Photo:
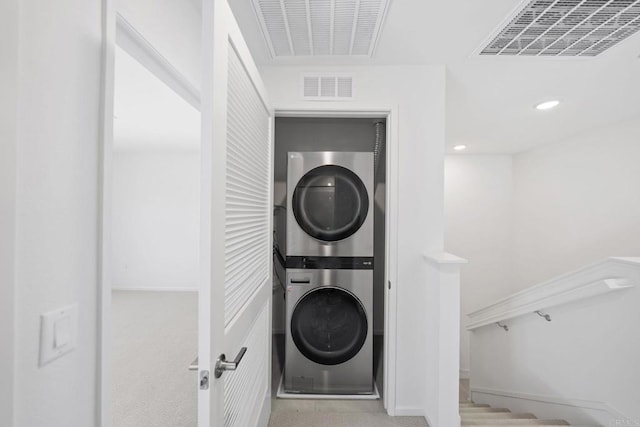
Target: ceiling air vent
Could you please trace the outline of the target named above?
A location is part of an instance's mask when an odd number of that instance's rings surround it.
[[[592,57],[598,55],[636,32],[640,29],[640,0],[535,0],[525,2],[525,6],[519,10],[504,28],[500,29],[487,45],[481,48],[479,55],[484,56],[499,56]]]
[[[252,0],[259,21],[272,57],[287,56],[351,55],[372,56],[389,0]]]
[[[304,74],[302,77],[303,98],[306,100],[323,100],[327,101],[346,100],[353,100],[353,77],[350,75],[335,75],[319,74]]]

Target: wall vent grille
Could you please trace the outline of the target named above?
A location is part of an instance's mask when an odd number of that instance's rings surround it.
[[[479,53],[482,56],[533,56],[556,57],[573,57],[577,56],[592,57],[598,55],[640,30],[640,0],[534,0],[527,3],[491,40]]]
[[[326,101],[345,100],[353,100],[354,96],[353,87],[353,76],[349,75],[337,75],[315,74],[304,74],[302,77],[303,99],[308,100],[322,100]]]
[[[253,0],[252,2],[272,57],[287,56],[351,55],[364,56],[372,56],[389,0]]]

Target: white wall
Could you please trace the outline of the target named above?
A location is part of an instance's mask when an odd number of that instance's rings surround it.
[[[97,220],[101,53],[101,3],[76,0],[49,2],[21,0],[18,41],[20,78],[18,88],[20,96],[18,113],[15,316],[15,425],[34,427],[93,426],[96,420],[96,324],[98,227]],[[40,326],[40,313],[73,303],[78,303],[78,337],[76,350],[42,367],[38,366]]]
[[[470,263],[463,272],[463,307],[478,308],[506,295],[611,256],[640,256],[640,167],[640,120],[636,119],[588,130],[571,138],[514,155],[510,174],[509,159],[499,156],[452,156],[447,159],[447,248],[469,258]],[[544,310],[553,317],[550,323],[533,314],[508,321],[509,333],[492,325],[473,331],[471,342],[471,386],[474,400],[519,411],[533,412],[540,417],[565,418],[575,424],[602,425],[638,419],[638,373],[633,367],[640,354],[640,346],[631,338],[638,335],[640,291],[637,288]],[[511,265],[511,270],[496,263],[502,258]],[[462,209],[478,213],[464,219]]]
[[[512,156],[502,155],[449,155],[445,164],[445,241],[447,250],[469,259],[469,264],[462,269],[461,368],[463,375],[469,367],[468,335],[465,331],[466,314],[521,289],[611,255],[631,256],[640,254],[640,196],[637,188],[640,178],[640,170],[636,165],[640,155],[640,121],[632,120],[585,132],[572,138]]]
[[[601,277],[629,277],[636,287],[581,300],[544,310],[552,319],[550,323],[533,313],[505,321],[509,328],[508,333],[492,324],[474,330],[471,342],[472,359],[471,396],[475,402],[491,404],[496,407],[506,407],[515,412],[532,412],[539,418],[566,419],[572,425],[598,425],[602,426],[635,425],[640,418],[639,393],[640,371],[636,366],[640,357],[640,344],[637,339],[640,334],[640,269],[626,268],[627,272],[617,270],[603,270],[596,273]],[[582,279],[587,284],[594,279],[590,275],[588,280]]]
[[[112,198],[113,289],[183,290],[197,290],[199,255],[199,237],[200,157],[198,151],[174,149],[115,150],[113,158],[113,181]]]
[[[196,0],[175,1],[171,0],[116,0],[117,11],[139,32],[175,67],[197,88],[200,88],[201,76],[201,3]]]
[[[640,119],[636,119],[585,132],[570,139],[516,155],[514,161],[514,289],[526,287],[608,256],[640,256]]]
[[[399,152],[398,190],[390,190],[398,201],[397,223],[398,227],[397,271],[389,271],[392,285],[397,298],[397,358],[395,409],[398,413],[425,414],[425,403],[433,405],[434,401],[427,402],[427,396],[438,396],[437,366],[441,361],[436,360],[427,368],[425,362],[436,357],[432,351],[437,337],[429,333],[429,320],[425,312],[425,304],[435,283],[428,280],[428,268],[423,257],[424,252],[441,251],[443,247],[443,179],[445,80],[444,68],[439,66],[411,67],[357,67],[331,68],[315,67],[311,70],[300,67],[262,67],[261,72],[274,107],[278,109],[310,108],[327,110],[396,108],[396,115],[389,124],[395,130],[391,144],[397,144]],[[354,73],[354,92],[358,98],[353,102],[303,102],[300,95],[300,73],[305,71],[344,72]],[[431,415],[438,411],[428,406],[426,412]]]
[[[466,314],[512,292],[512,284],[510,280],[512,259],[511,234],[513,184],[512,179],[512,155],[448,155],[445,160],[445,246],[447,250],[468,260],[469,264],[464,266],[461,271],[461,333],[460,366],[462,376],[469,374],[469,333],[465,330],[468,319]]]
[[[0,380],[0,426],[13,427],[14,405],[13,393],[14,379],[14,319],[15,253],[16,163],[17,135],[16,130],[18,86],[18,0],[0,2],[0,94],[0,164],[0,310]]]

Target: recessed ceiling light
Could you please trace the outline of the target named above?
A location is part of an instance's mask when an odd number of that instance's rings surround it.
[[[462,145],[456,145],[452,148],[456,151],[462,151],[466,149],[468,147],[465,145],[460,144]]]
[[[538,110],[548,110],[553,108],[560,104],[558,100],[550,100],[536,105],[535,108]]]

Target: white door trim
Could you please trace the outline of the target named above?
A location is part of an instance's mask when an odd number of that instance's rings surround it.
[[[390,416],[397,415],[396,400],[396,372],[397,302],[396,292],[397,276],[397,246],[398,226],[397,222],[399,157],[398,140],[398,106],[381,106],[374,109],[369,105],[361,107],[355,106],[349,109],[342,107],[334,109],[330,108],[274,108],[276,117],[306,117],[382,118],[386,118],[386,145],[387,149],[386,164],[387,172],[385,190],[386,194],[385,201],[385,237],[386,243],[385,252],[385,290],[384,313],[385,318],[384,333],[384,373],[383,398],[384,406]],[[391,281],[391,290],[387,285]]]
[[[20,1],[12,0],[3,3],[0,7],[1,49],[3,53],[2,78],[0,85],[0,91],[3,95],[0,101],[0,110],[4,113],[0,118],[0,167],[1,172],[0,193],[1,204],[0,209],[0,271],[0,331],[0,406],[0,425],[13,427],[15,422],[14,415],[15,408],[14,395],[16,376],[15,370],[16,330],[15,314],[16,310],[16,263],[17,259],[16,232],[16,196],[18,125],[17,119],[19,70],[19,50],[18,33]]]
[[[100,120],[101,134],[101,146],[98,151],[99,158],[98,187],[98,295],[97,307],[98,317],[97,368],[96,424],[100,427],[111,427],[111,368],[109,362],[111,358],[111,291],[111,261],[110,256],[111,238],[111,215],[112,205],[111,195],[112,169],[113,135],[115,49],[116,27],[116,7],[115,0],[103,0],[102,31],[101,98],[101,116]]]
[[[98,317],[97,368],[96,425],[103,427],[111,427],[111,380],[112,370],[110,365],[112,345],[110,338],[111,334],[111,287],[112,269],[110,254],[111,242],[112,187],[113,171],[113,133],[115,50],[117,44],[175,92],[197,109],[200,110],[200,95],[198,90],[132,26],[121,16],[117,13],[115,0],[103,0],[102,31],[101,98],[101,146],[99,150],[98,235]]]

